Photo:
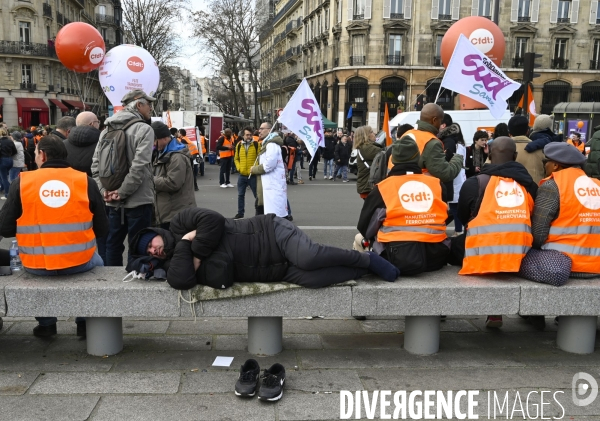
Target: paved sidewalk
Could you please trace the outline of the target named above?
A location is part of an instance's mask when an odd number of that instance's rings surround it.
[[[428,390],[480,390],[476,413],[487,420],[487,395],[495,391],[501,401],[508,391],[509,404],[501,415],[497,409],[496,419],[507,418],[508,407],[513,411],[518,391],[528,420],[540,409],[540,391],[563,391],[555,401],[549,393],[545,395],[544,417],[557,417],[568,420],[600,420],[600,398],[587,407],[574,406],[570,384],[574,374],[583,370],[600,380],[600,352],[584,356],[568,354],[555,347],[556,327],[552,318],[547,318],[547,331],[537,332],[520,317],[504,317],[504,328],[490,331],[484,327],[485,318],[450,318],[442,323],[441,348],[438,354],[427,357],[413,356],[402,349],[404,320],[394,319],[357,321],[353,319],[284,319],[284,352],[274,357],[256,358],[263,369],[278,361],[286,367],[287,381],[282,400],[274,404],[237,398],[232,392],[239,367],[250,356],[246,351],[246,319],[200,318],[196,320],[124,320],[125,348],[119,355],[105,358],[87,356],[84,340],[76,338],[74,321],[60,320],[58,326],[59,334],[48,341],[33,337],[31,331],[36,324],[33,319],[5,318],[0,335],[0,420],[261,420],[340,420],[340,391],[379,390],[399,391]],[[224,369],[211,366],[216,356],[235,356],[231,369]],[[513,419],[523,419],[518,407]],[[532,394],[527,405],[526,398],[531,391],[539,392]],[[361,415],[367,420],[363,407]]]

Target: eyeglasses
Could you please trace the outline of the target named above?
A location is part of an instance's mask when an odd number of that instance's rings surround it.
[[[260,127],[259,130],[270,130],[270,128],[266,127]]]

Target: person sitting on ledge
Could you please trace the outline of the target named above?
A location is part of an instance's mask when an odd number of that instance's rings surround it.
[[[141,230],[130,243],[133,254],[126,271],[148,272],[148,268],[154,269],[162,267],[166,272],[167,281],[173,288],[181,290],[189,289],[199,284],[221,289],[231,286],[233,282],[287,282],[310,288],[318,288],[358,278],[371,272],[392,283],[401,273],[396,267],[372,252],[363,253],[314,243],[306,234],[286,219],[270,214],[235,220],[227,218],[212,210],[199,208],[188,208],[176,214],[171,221],[170,230],[151,228]]]

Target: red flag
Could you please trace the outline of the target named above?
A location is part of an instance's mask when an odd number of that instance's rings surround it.
[[[385,106],[384,116],[383,127],[383,131],[385,132],[386,136],[386,146],[388,146],[392,144],[392,138],[390,133],[389,124],[389,118],[388,105],[386,101]]]

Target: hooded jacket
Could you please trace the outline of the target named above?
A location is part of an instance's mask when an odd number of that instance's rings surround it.
[[[142,205],[154,203],[154,186],[152,174],[152,150],[154,142],[154,132],[149,124],[141,122],[132,125],[126,130],[127,142],[127,156],[131,163],[129,171],[118,191],[121,201],[107,202],[105,205],[115,207],[134,208]],[[116,128],[122,127],[132,119],[144,119],[139,113],[123,110],[104,121]],[[98,153],[96,148],[93,158],[91,172],[102,194],[105,190],[100,180],[98,169]],[[107,132],[106,128],[100,135],[99,142]]]
[[[357,193],[360,194],[368,193],[372,190],[369,186],[370,166],[376,155],[383,150],[383,147],[377,143],[369,142],[364,143],[357,148],[361,154],[356,161],[357,163]]]
[[[334,161],[336,165],[341,166],[347,166],[349,162],[350,157],[352,150],[352,145],[348,140],[345,145],[341,140],[335,145]]]
[[[492,176],[497,176],[511,178],[517,182],[526,189],[534,200],[535,199],[538,187],[525,167],[521,164],[514,161],[510,161],[500,165],[486,164],[481,170],[480,174],[486,174]],[[479,181],[478,177],[473,177],[466,180],[463,185],[460,194],[458,204],[458,218],[466,228],[468,222],[477,216],[481,202],[479,195]]]
[[[529,152],[533,152],[539,149],[543,150],[543,149],[548,143],[555,142],[561,142],[562,140],[560,135],[556,135],[549,129],[544,129],[544,130],[533,132],[530,135],[531,143],[525,147],[525,151]]]
[[[68,138],[64,142],[66,148],[68,153],[67,160],[74,169],[85,172],[90,176],[92,176],[91,168],[93,156],[101,133],[97,128],[87,125],[85,126],[75,126],[70,132]]]
[[[7,137],[5,136],[0,138],[0,157],[5,158],[11,158],[12,160],[12,156],[17,154],[17,150],[15,145],[11,137]]]
[[[325,136],[324,139],[325,146],[322,149],[322,155],[323,159],[328,160],[334,159],[335,148],[336,144],[336,139],[332,136]]]
[[[600,179],[600,128],[596,126],[596,130],[597,129],[589,141],[587,142],[586,147],[590,147],[590,152],[587,160],[584,165],[584,169],[587,175],[592,178]]]
[[[196,206],[194,191],[193,172],[190,161],[191,155],[186,145],[179,143],[176,138],[172,138],[163,151],[157,152],[155,160],[153,162],[154,182],[156,198],[155,205],[155,221],[157,225],[170,222],[174,215],[181,210]]]
[[[459,124],[454,123],[440,130],[437,137],[443,142],[446,161],[449,162],[457,151],[458,140],[461,136],[461,132]],[[451,200],[454,198],[454,179],[453,181],[447,182],[445,184],[448,199]]]

